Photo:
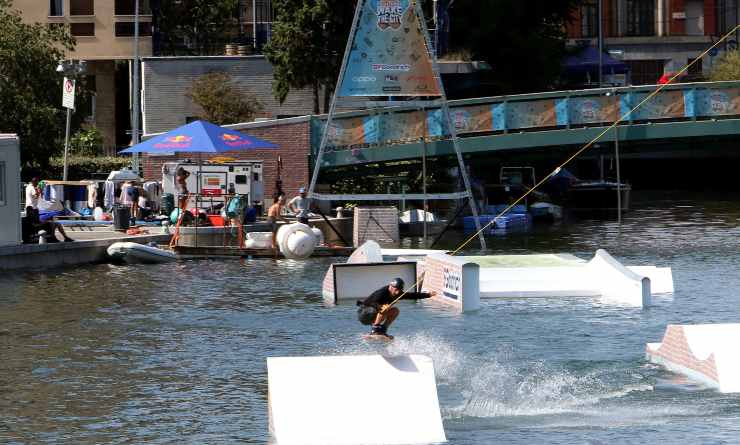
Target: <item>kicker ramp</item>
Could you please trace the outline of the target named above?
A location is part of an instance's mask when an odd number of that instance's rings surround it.
[[[268,380],[268,398],[270,431],[277,445],[429,444],[446,441],[439,408],[433,362],[429,357],[418,355],[403,355],[391,357],[370,355],[356,356],[277,357],[267,358]]]
[[[487,261],[475,257],[471,260],[482,262],[480,288],[481,298],[561,297],[601,297],[607,302],[640,307],[645,307],[651,305],[651,280],[647,275],[661,276],[661,290],[672,290],[672,280],[670,276],[670,269],[665,270],[647,267],[642,269],[643,275],[623,265],[601,248],[589,262],[570,255],[557,255],[553,254],[496,256]]]
[[[668,325],[662,343],[647,343],[646,348],[646,357],[650,362],[662,365],[669,370],[684,375],[693,380],[725,393],[740,392],[740,353],[737,346],[740,342],[740,324],[706,324],[704,325]]]

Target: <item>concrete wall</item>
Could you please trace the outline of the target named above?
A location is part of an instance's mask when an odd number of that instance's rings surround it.
[[[186,96],[194,80],[203,75],[212,72],[224,72],[231,75],[240,91],[254,95],[263,106],[262,117],[273,118],[280,116],[299,116],[312,114],[313,108],[313,97],[311,89],[292,91],[281,105],[274,97],[272,92],[273,74],[273,67],[262,55],[250,56],[172,57],[156,57],[144,58],[142,63],[143,81],[143,129],[146,134],[165,132],[187,123],[187,117],[198,117],[203,111]]]
[[[307,186],[310,178],[309,165],[310,134],[309,119],[305,118],[284,119],[277,121],[242,124],[228,127],[274,143],[280,148],[224,153],[223,155],[241,160],[263,160],[264,189],[265,202],[271,203],[275,190],[275,183],[277,176],[277,164],[278,156],[282,159],[283,167],[281,174],[283,189],[289,198],[298,194],[298,189],[303,186]],[[188,158],[198,160],[197,155],[184,156],[180,155],[168,156],[152,156],[144,155],[143,160],[143,175],[146,180],[162,180],[161,165],[165,162],[170,162]],[[210,156],[203,154],[202,159],[207,160]]]
[[[20,198],[21,194],[19,141],[15,135],[0,134],[0,246],[16,245],[21,243],[20,210]]]

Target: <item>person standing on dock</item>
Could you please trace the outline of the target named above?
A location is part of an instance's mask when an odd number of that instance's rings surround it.
[[[387,332],[388,328],[398,316],[400,312],[398,308],[393,306],[399,299],[410,300],[416,300],[429,298],[437,294],[433,290],[431,293],[421,292],[403,292],[404,286],[404,281],[401,277],[392,279],[389,284],[375,291],[369,296],[363,300],[358,301],[358,318],[361,323],[366,324],[372,324],[371,336],[377,335],[392,338]]]
[[[26,187],[25,192],[26,200],[25,207],[31,207],[34,209],[38,209],[38,202],[41,192],[38,186],[38,181],[39,181],[37,177],[33,177],[30,183]]]
[[[268,210],[267,221],[270,227],[272,234],[272,246],[273,250],[277,249],[277,218],[285,219],[282,215],[282,210],[285,204],[285,195],[280,194],[272,205]]]
[[[187,186],[187,179],[190,175],[189,171],[182,167],[179,167],[176,172],[175,185],[177,192],[179,196],[179,207],[183,212],[186,207],[187,202],[189,193]]]
[[[299,190],[299,195],[295,197],[288,203],[288,207],[297,217],[299,222],[304,224],[308,224],[309,220],[309,201],[306,194],[305,188],[301,187]]]

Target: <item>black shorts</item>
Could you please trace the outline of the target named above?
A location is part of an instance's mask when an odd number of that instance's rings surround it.
[[[278,229],[277,223],[276,220],[272,219],[273,218],[268,217],[267,222],[269,225],[272,232],[272,233],[276,233]]]

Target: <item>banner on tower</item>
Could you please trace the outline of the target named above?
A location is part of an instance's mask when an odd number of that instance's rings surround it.
[[[414,97],[442,97],[434,74],[430,51],[427,46],[423,30],[412,0],[365,0],[361,10],[346,66],[342,83],[338,91],[339,97],[389,97],[393,96]]]

